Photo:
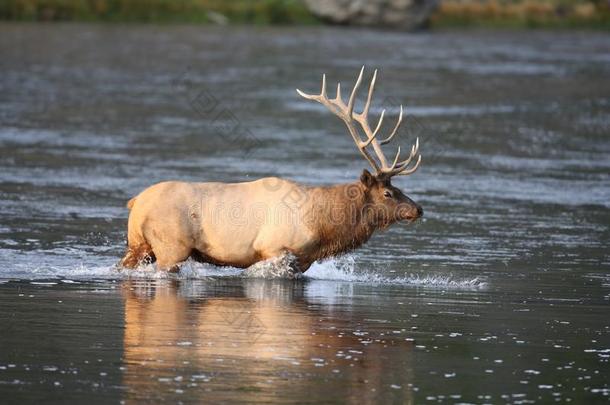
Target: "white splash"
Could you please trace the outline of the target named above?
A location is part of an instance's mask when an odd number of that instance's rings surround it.
[[[302,279],[306,281],[337,281],[351,283],[416,286],[423,287],[457,289],[480,289],[486,287],[486,282],[477,277],[471,278],[457,278],[452,275],[442,274],[419,274],[389,275],[379,271],[356,270],[356,259],[352,254],[313,264],[305,274],[294,273],[294,257],[279,257],[258,263],[245,270],[232,267],[224,267],[199,263],[189,260],[183,263],[178,274],[156,270],[154,265],[144,265],[132,270],[119,269],[114,265],[94,265],[80,264],[74,267],[57,266],[21,267],[10,273],[3,275],[2,279],[27,279],[33,281],[39,280],[68,279],[67,283],[90,280],[153,279],[199,280],[209,278],[235,277],[269,279]]]
[[[277,257],[256,263],[243,271],[242,276],[250,278],[261,278],[270,279],[274,278],[279,279],[293,279],[302,278],[301,274],[297,269],[295,265],[296,261],[296,257],[291,254]]]
[[[390,276],[378,272],[356,271],[355,266],[356,261],[354,256],[349,255],[338,258],[333,258],[320,263],[315,263],[305,274],[305,279],[320,280],[326,280],[356,282],[372,284],[397,285],[408,285],[426,287],[461,289],[476,289],[485,288],[487,283],[478,277],[470,278],[456,278],[452,275],[443,275],[435,274],[431,275],[409,274],[401,276]]]

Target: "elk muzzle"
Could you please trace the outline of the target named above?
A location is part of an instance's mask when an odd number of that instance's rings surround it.
[[[412,222],[423,216],[423,211],[422,207],[413,201],[409,200],[408,202],[404,202],[400,204],[398,210],[398,214],[399,220]]]

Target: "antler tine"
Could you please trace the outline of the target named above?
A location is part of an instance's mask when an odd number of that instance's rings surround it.
[[[374,72],[373,76],[369,85],[369,89],[366,103],[365,104],[362,114],[364,116],[368,116],[369,111],[376,81],[377,73],[377,68]]]
[[[401,162],[395,167],[400,170],[405,168],[418,153],[419,149],[419,138],[416,138],[416,143],[412,146],[411,151],[408,158]]]
[[[313,95],[307,94],[297,89],[298,94],[307,99],[317,101],[325,106],[344,121],[358,149],[375,171],[377,175],[383,174],[391,176],[412,174],[417,169],[421,161],[421,154],[413,167],[408,168],[409,164],[419,151],[419,140],[412,146],[410,156],[403,161],[399,162],[401,150],[400,146],[391,165],[389,165],[381,146],[390,142],[398,131],[403,119],[403,107],[400,105],[400,114],[393,130],[387,138],[381,141],[376,138],[381,128],[385,114],[385,109],[381,114],[374,130],[369,126],[368,117],[377,76],[377,69],[374,73],[369,84],[368,94],[363,111],[359,113],[353,113],[357,94],[363,78],[364,70],[363,65],[346,105],[342,98],[340,82],[338,83],[336,96],[333,100],[328,100],[327,91],[326,74],[322,78],[322,88],[319,95]],[[376,159],[369,153],[368,146],[372,146]],[[360,125],[361,131],[357,130],[356,122]],[[362,139],[362,131],[366,139]]]
[[[327,93],[326,80],[326,76],[327,75],[323,74],[322,79],[321,96],[322,98],[327,99]]]
[[[369,137],[367,133],[367,138],[369,138],[365,141],[361,144],[365,147],[369,146],[373,141],[376,141],[376,139],[378,132],[381,127],[383,120],[385,112],[385,108],[381,114],[377,125],[375,129]]]
[[[296,89],[297,93],[301,96],[307,99],[321,102],[321,104],[323,100],[328,100],[326,88],[326,76],[324,73],[322,76],[322,84],[321,91],[319,95],[313,95],[305,93],[299,89]]]
[[[401,151],[401,147],[399,145],[398,148],[396,155],[392,164],[391,168],[393,171],[396,167],[397,162],[400,156]]]
[[[385,108],[381,114],[376,128],[370,136],[369,137],[367,132],[367,140],[363,142],[363,146],[365,147],[369,146],[372,142],[376,142],[376,138],[379,130],[381,126],[385,112]]]
[[[319,100],[319,96],[307,94],[303,92],[299,89],[296,89],[297,93],[301,96],[309,100],[313,100],[317,101]]]
[[[355,102],[355,96],[363,75],[363,70],[362,68],[359,78],[353,90],[348,102],[351,106],[351,111],[349,106],[343,101],[341,93],[341,86],[339,82],[337,85],[337,93],[335,99],[329,100],[326,91],[326,76],[323,74],[322,83],[322,89],[320,95],[309,95],[297,89],[298,94],[307,99],[316,101],[324,105],[332,112],[343,120],[347,127],[356,145],[361,153],[369,163],[376,173],[380,173],[381,169],[379,165],[366,149],[366,145],[370,143],[372,139],[367,139],[367,143],[363,142],[362,138],[357,129],[354,122],[353,111],[353,106]]]
[[[348,103],[347,108],[348,106],[348,114],[351,118],[353,112],[355,101],[356,95],[361,83],[364,71],[364,66],[362,66],[357,80],[352,90]]]
[[[411,168],[407,170],[402,170],[396,173],[395,175],[409,175],[415,172],[418,168],[420,164],[422,159],[421,155],[419,155],[416,164]]]
[[[392,140],[396,133],[402,122],[403,116],[403,107],[404,106],[400,105],[400,110],[399,117],[395,126],[391,134],[385,139],[378,142],[382,145],[384,145],[388,143]]]
[[[391,176],[398,175],[407,175],[411,174],[417,170],[420,164],[422,158],[420,153],[418,156],[418,158],[414,166],[408,169],[407,168],[413,157],[417,156],[419,149],[419,140],[417,137],[415,145],[412,146],[410,155],[405,161],[401,162],[395,166],[391,172]]]
[[[343,102],[341,94],[341,85],[339,81],[337,84],[336,96],[335,100],[341,102],[343,105]]]
[[[385,113],[386,110],[384,108],[382,111],[376,127],[371,138],[375,138],[378,132],[381,127]]]

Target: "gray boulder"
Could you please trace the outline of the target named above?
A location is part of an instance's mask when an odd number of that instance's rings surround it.
[[[352,25],[373,26],[406,30],[414,30],[424,27],[439,3],[439,0],[304,0],[305,4],[313,14],[324,20],[334,24]]]

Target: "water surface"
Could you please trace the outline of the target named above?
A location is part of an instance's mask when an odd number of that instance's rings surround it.
[[[0,26],[0,324],[0,395],[12,402],[67,399],[76,402],[159,401],[490,403],[605,402],[609,395],[610,220],[610,39],[606,33],[550,32],[441,32],[416,35],[343,29],[247,28],[4,24]],[[424,160],[418,173],[394,182],[425,208],[425,218],[412,226],[394,226],[348,257],[314,265],[301,281],[247,279],[237,270],[187,263],[178,277],[155,273],[146,268],[119,274],[113,267],[123,253],[128,199],[156,181],[175,179],[191,181],[244,181],[274,174],[315,185],[355,181],[365,165],[341,123],[320,107],[299,98],[293,89],[316,92],[322,73],[349,88],[362,64],[381,70],[374,114],[385,108],[394,119],[402,102],[408,115],[398,141],[406,148],[419,136]]]

